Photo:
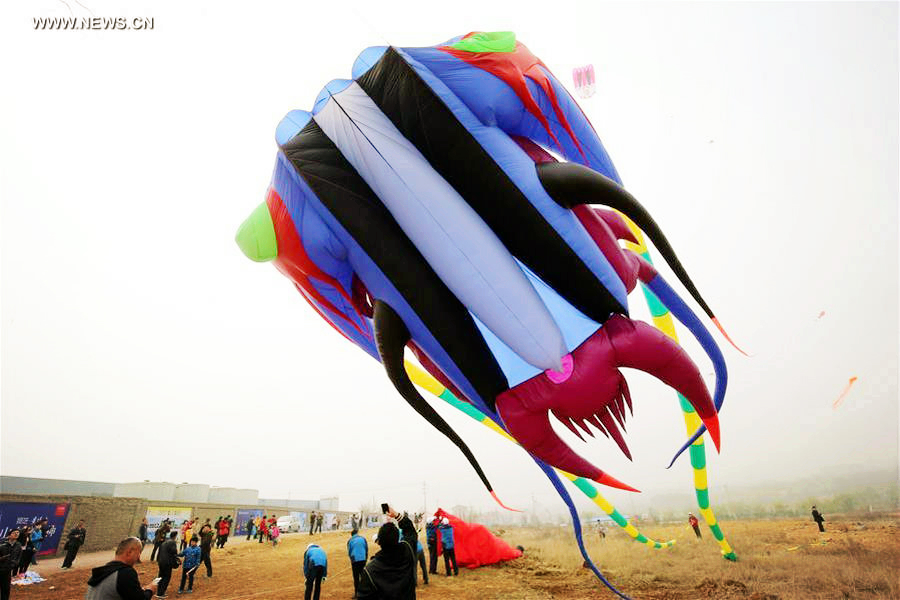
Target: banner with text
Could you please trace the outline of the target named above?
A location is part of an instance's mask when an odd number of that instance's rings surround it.
[[[11,529],[17,529],[26,525],[32,525],[42,518],[48,518],[49,528],[46,539],[42,540],[38,556],[52,554],[56,552],[64,533],[63,529],[69,509],[69,503],[40,503],[0,502],[0,539],[5,539]]]

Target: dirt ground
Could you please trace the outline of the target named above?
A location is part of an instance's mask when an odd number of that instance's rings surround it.
[[[888,515],[877,518],[844,517],[829,520],[826,534],[818,533],[813,522],[796,520],[722,522],[724,532],[740,558],[736,563],[722,560],[718,546],[706,529],[702,540],[697,540],[687,525],[649,526],[641,527],[648,536],[661,540],[676,539],[675,547],[657,551],[634,542],[618,529],[610,529],[605,540],[592,531],[585,535],[589,551],[605,576],[629,597],[655,600],[734,599],[753,600],[900,599],[900,515]],[[418,598],[428,600],[455,598],[464,600],[616,598],[583,566],[569,527],[550,527],[541,529],[515,528],[497,532],[512,545],[524,545],[526,556],[510,562],[474,570],[462,569],[458,577],[433,576],[428,586],[419,583]],[[202,565],[195,580],[193,599],[240,600],[282,600],[302,598],[304,589],[301,574],[302,553],[312,540],[321,545],[329,556],[329,573],[322,590],[322,599],[350,599],[353,593],[349,562],[346,555],[347,532],[329,532],[313,536],[303,533],[287,535],[279,546],[238,541],[213,554],[214,577],[206,578]],[[32,586],[13,586],[12,599],[66,600],[83,598],[91,567],[111,559],[111,552],[79,555],[72,570],[60,571],[59,559],[43,561],[36,570],[49,580]],[[142,582],[149,582],[156,574],[155,564],[145,562],[136,566]],[[181,574],[177,569],[167,595],[175,599]],[[149,546],[144,553],[144,561],[149,561]],[[370,553],[378,548],[370,543]],[[374,530],[365,531],[369,539]]]

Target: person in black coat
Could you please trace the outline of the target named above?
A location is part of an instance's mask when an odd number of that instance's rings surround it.
[[[33,528],[29,524],[19,530],[19,540],[22,546],[18,570],[14,571],[13,575],[26,573],[33,557],[35,553],[35,548],[32,539]]]
[[[18,569],[21,557],[22,547],[18,540],[19,534],[19,530],[13,528],[8,534],[6,539],[0,545],[0,600],[9,600],[10,596],[11,582],[13,571]]]
[[[812,507],[812,518],[817,524],[820,532],[825,532],[823,524],[825,520],[824,516],[818,511],[814,504]]]
[[[84,526],[84,520],[79,520],[77,526],[70,531],[64,548],[67,552],[61,568],[66,569],[71,568],[73,562],[81,546],[85,543],[86,535],[86,530]]]
[[[164,520],[155,533],[153,541],[153,548],[151,552],[150,562],[154,561],[161,546],[165,541],[171,528],[170,520]]]
[[[139,527],[138,536],[137,536],[141,544],[142,550],[148,541],[148,522],[146,517],[144,517]]]
[[[178,531],[170,531],[168,540],[161,545],[157,559],[159,581],[157,585],[157,597],[166,597],[165,593],[171,579],[172,570],[180,565],[180,561],[177,556],[178,554],[178,547],[176,541]]]
[[[415,600],[417,580],[417,533],[411,520],[406,516],[401,517],[391,509],[388,515],[399,519],[398,524],[391,522],[386,523],[379,529],[376,540],[381,548],[372,558],[363,571],[357,593],[358,600]],[[404,537],[400,541],[401,530]]]

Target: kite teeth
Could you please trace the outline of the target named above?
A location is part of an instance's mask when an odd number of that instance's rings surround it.
[[[609,433],[610,436],[615,442],[626,457],[632,461],[632,457],[626,443],[613,418],[609,412],[604,410],[597,415]]]
[[[626,431],[625,424],[624,426],[625,417],[624,413],[617,403],[618,402],[612,402],[607,408],[623,431]]]
[[[608,438],[609,436],[602,424],[595,415],[590,415],[587,419],[589,423],[590,423],[604,435]]]
[[[575,426],[571,419],[566,417],[562,417],[555,415],[560,422],[562,423],[583,442],[587,441],[584,438]]]
[[[595,437],[594,433],[591,430],[584,421],[585,420],[581,419],[577,420],[573,419],[576,424],[589,435],[592,437]]]
[[[633,417],[633,406],[629,388],[626,382],[623,377],[620,382],[620,390],[628,406],[630,412]]]

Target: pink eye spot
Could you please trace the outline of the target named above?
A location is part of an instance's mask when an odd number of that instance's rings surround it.
[[[562,359],[562,371],[558,372],[551,369],[546,370],[545,373],[550,380],[555,384],[559,384],[564,382],[570,378],[573,372],[574,366],[574,362],[571,354],[566,354]]]

